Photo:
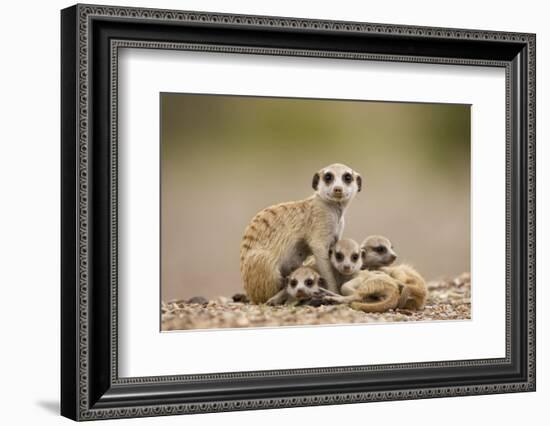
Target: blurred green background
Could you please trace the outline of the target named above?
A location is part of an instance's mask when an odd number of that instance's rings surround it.
[[[360,242],[369,234],[383,234],[392,240],[401,262],[410,262],[428,279],[453,276],[470,269],[470,105],[377,102],[180,94],[162,93],[161,99],[161,300],[182,299],[200,295],[209,298],[242,292],[239,270],[239,245],[245,227],[257,211],[272,204],[305,198],[312,194],[311,182],[313,174],[326,165],[337,162],[346,164],[363,175],[364,187],[347,210],[344,235]]]

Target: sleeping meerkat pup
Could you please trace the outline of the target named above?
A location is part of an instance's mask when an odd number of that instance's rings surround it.
[[[265,303],[272,306],[282,304],[305,303],[309,300],[315,297],[336,296],[336,294],[331,292],[325,288],[326,282],[319,274],[316,270],[310,267],[299,267],[288,276],[285,281],[287,285]]]
[[[362,269],[382,271],[398,281],[401,288],[401,293],[398,307],[407,309],[420,310],[424,308],[427,297],[427,286],[424,279],[412,266],[405,264],[395,266],[391,266],[397,256],[394,250],[393,245],[388,238],[381,236],[370,236],[365,239],[361,245],[361,253],[363,264]]]
[[[350,303],[352,308],[368,312],[382,312],[392,309],[401,308],[419,310],[424,308],[427,296],[427,287],[424,280],[418,272],[410,265],[404,265],[391,266],[397,256],[390,240],[382,236],[370,236],[365,239],[361,246],[362,270],[355,278],[343,284],[341,288],[342,296],[331,299],[340,303]]]
[[[252,303],[264,303],[280,291],[284,283],[283,278],[299,267],[310,254],[314,255],[316,267],[322,277],[326,280],[328,289],[334,292],[338,290],[328,254],[330,246],[341,237],[344,226],[344,214],[350,202],[361,189],[362,179],[358,173],[343,164],[332,164],[314,174],[312,184],[315,193],[308,198],[299,201],[283,203],[269,207],[256,214],[246,229],[240,246],[240,270],[244,288]]]
[[[411,266],[406,264],[400,264],[402,265],[383,267],[380,270],[398,281],[402,287],[401,294],[398,306],[399,308],[411,310],[420,310],[424,309],[426,303],[428,292],[426,283],[422,276]]]
[[[399,303],[401,294],[400,289],[402,287],[398,281],[386,273],[379,271],[373,271],[363,270],[358,272],[354,278],[344,283],[341,288],[342,295],[328,296],[326,301],[343,304],[349,304],[354,309],[360,310],[371,313],[384,312],[388,310],[397,308]]]

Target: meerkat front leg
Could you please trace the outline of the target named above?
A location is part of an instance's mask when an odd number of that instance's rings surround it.
[[[267,300],[266,304],[270,306],[282,305],[286,302],[288,295],[286,287],[281,290],[275,295],[268,300]]]
[[[320,293],[324,296],[333,297],[341,297],[340,295],[329,290],[324,288],[321,288],[317,291]]]
[[[327,288],[331,291],[338,294],[339,292],[338,286],[333,272],[332,267],[329,256],[329,252],[328,248],[323,244],[319,244],[311,247],[311,250],[315,258],[315,263],[316,267],[321,275],[326,281]]]
[[[411,293],[409,288],[401,283],[398,284],[398,285],[400,292],[400,296],[398,304],[398,307],[401,309],[405,308],[410,297],[411,297]]]
[[[357,289],[360,284],[364,281],[364,277],[360,276],[355,278],[348,281],[341,286],[340,291],[341,295],[335,295],[334,297],[328,298],[332,301],[338,303],[350,303],[359,299],[357,296]]]

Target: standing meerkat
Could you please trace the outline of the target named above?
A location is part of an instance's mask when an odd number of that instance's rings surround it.
[[[334,292],[338,292],[337,284],[332,270],[328,253],[331,245],[341,237],[344,226],[344,214],[350,202],[361,189],[362,179],[358,173],[343,164],[332,164],[314,174],[312,184],[315,193],[307,199],[275,205],[262,210],[256,214],[246,229],[241,243],[240,254],[240,270],[245,291],[253,303],[264,303],[280,291],[283,286],[283,279],[302,264],[306,257],[313,253],[319,274],[326,280],[328,289]]]
[[[336,296],[336,294],[331,292],[325,288],[326,282],[319,274],[316,270],[310,267],[299,267],[288,276],[285,280],[285,287],[266,302],[270,306],[285,304],[307,303],[307,301],[316,297],[321,299],[325,296]]]

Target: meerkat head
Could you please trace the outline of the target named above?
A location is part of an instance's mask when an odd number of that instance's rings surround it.
[[[397,257],[397,255],[394,250],[391,242],[388,238],[381,236],[370,236],[365,239],[361,245],[361,249],[362,269],[378,268],[391,265]]]
[[[292,297],[299,300],[302,300],[310,298],[318,291],[320,287],[326,287],[326,282],[315,270],[310,267],[299,267],[288,276],[286,280],[286,285],[287,293]]]
[[[339,203],[348,203],[357,193],[361,191],[362,185],[362,177],[356,172],[348,166],[341,164],[332,164],[318,171],[313,177],[312,186],[320,198],[324,200]]]
[[[329,251],[329,257],[334,268],[342,275],[353,275],[361,269],[362,263],[360,257],[360,253],[361,251],[358,243],[351,239],[343,239],[336,242]]]

